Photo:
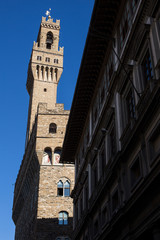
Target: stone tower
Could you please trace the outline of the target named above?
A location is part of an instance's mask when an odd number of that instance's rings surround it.
[[[40,27],[37,42],[34,42],[30,61],[28,69],[27,88],[30,98],[29,104],[25,151],[18,175],[16,181],[14,192],[13,213],[12,217],[16,226],[15,237],[16,240],[48,239],[65,240],[71,239],[73,210],[72,201],[70,197],[70,193],[74,185],[74,166],[71,164],[61,164],[59,160],[69,114],[69,111],[64,110],[64,105],[56,103],[57,88],[63,69],[63,48],[59,48],[59,42],[60,20],[53,21],[50,16],[50,12],[47,11],[48,17],[42,17],[42,21]]]

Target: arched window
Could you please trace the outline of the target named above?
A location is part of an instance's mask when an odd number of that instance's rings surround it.
[[[59,164],[61,152],[61,148],[56,148],[54,151],[54,164]]]
[[[42,165],[51,165],[52,161],[52,152],[51,148],[45,148],[44,150],[42,162]]]
[[[70,184],[68,180],[67,180],[64,185],[64,195],[65,197],[70,196]]]
[[[46,67],[45,70],[45,80],[48,80],[48,67]]]
[[[60,180],[57,185],[57,195],[59,196],[63,196],[63,182]]]
[[[43,81],[44,77],[44,67],[42,65],[41,70],[41,78]]]
[[[50,79],[48,79],[52,81],[53,79],[53,68],[50,68]]]
[[[61,196],[68,197],[70,196],[70,182],[68,180],[62,179],[64,180],[59,180],[59,182],[57,184],[57,196]]]
[[[59,225],[67,225],[68,223],[68,213],[66,212],[60,212],[59,215]]]
[[[36,73],[38,80],[39,78],[39,65],[37,65],[36,68]]]
[[[57,78],[58,70],[56,67],[54,72],[55,76],[56,77],[54,77],[57,82]]]
[[[56,133],[57,131],[57,125],[55,123],[51,123],[49,126],[49,133]]]
[[[53,44],[53,33],[52,32],[48,32],[47,35],[46,43],[46,47],[47,49],[51,49],[51,45]]]

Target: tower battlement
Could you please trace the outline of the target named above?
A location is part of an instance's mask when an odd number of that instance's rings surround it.
[[[39,103],[38,108],[38,114],[64,114],[69,115],[70,111],[68,110],[64,110],[64,104],[55,103],[57,104],[55,104],[55,108],[53,109],[48,109],[47,107],[47,103]]]
[[[60,20],[57,20],[56,18],[56,22],[53,22],[53,18],[51,18],[45,19],[47,18],[42,16],[41,26],[50,28],[54,28],[55,26],[56,29],[60,29]]]

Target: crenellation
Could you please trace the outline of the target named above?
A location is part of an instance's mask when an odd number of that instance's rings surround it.
[[[56,25],[60,27],[60,20],[56,19],[56,22],[53,22],[53,18],[48,18],[46,21],[46,17],[43,17],[42,15],[42,20],[41,25],[41,27],[43,23],[53,23],[51,24]]]
[[[48,109],[47,107],[47,103],[39,103],[38,108],[38,113],[41,114],[62,114],[69,115],[70,111],[68,110],[64,110],[64,104],[62,104],[56,103],[55,105],[55,109]]]

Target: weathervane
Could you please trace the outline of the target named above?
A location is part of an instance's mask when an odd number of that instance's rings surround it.
[[[51,8],[48,9],[50,10],[47,10],[45,14],[46,14],[46,17],[47,15],[49,20],[51,18],[50,14]]]

